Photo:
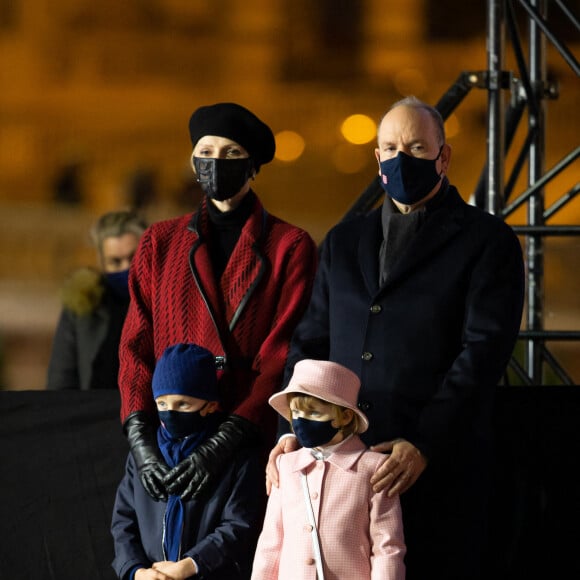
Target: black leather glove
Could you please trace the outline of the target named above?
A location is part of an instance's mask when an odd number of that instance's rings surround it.
[[[219,427],[216,433],[195,449],[190,455],[171,470],[164,480],[166,490],[173,495],[180,495],[182,500],[187,500],[201,496],[209,486],[224,470],[230,463],[237,451],[244,446],[253,444],[257,441],[259,436],[257,428],[249,421],[241,417],[233,415],[227,418]]]
[[[124,422],[123,429],[129,443],[132,454],[136,464],[141,482],[148,494],[156,501],[168,499],[168,493],[162,481],[169,471],[169,468],[162,457],[157,441],[157,425],[149,414],[138,411],[131,414]]]

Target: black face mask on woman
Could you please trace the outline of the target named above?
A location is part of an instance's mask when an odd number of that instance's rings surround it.
[[[242,188],[254,172],[254,166],[252,158],[232,159],[206,158],[194,157],[193,161],[197,179],[202,189],[209,197],[218,201],[223,201],[236,195]]]
[[[412,205],[418,202],[430,193],[440,180],[442,176],[437,172],[436,163],[442,153],[442,145],[436,159],[428,159],[410,156],[400,151],[397,156],[380,162],[381,184],[388,196],[403,204]]]

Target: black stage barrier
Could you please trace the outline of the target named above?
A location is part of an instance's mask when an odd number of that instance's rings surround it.
[[[118,393],[107,391],[16,391],[0,393],[0,580],[114,580],[110,565],[113,555],[109,524],[116,486],[122,474],[128,447],[120,429]],[[576,556],[580,507],[580,489],[576,477],[580,454],[580,387],[499,387],[495,414],[496,438],[495,485],[489,550],[489,578],[510,580],[534,577],[559,578],[580,577],[580,565]]]
[[[37,580],[107,580],[116,578],[110,564],[113,557],[112,543],[109,529],[115,491],[123,472],[128,447],[121,430],[119,415],[119,395],[117,391],[17,391],[0,393],[0,539],[0,579]]]

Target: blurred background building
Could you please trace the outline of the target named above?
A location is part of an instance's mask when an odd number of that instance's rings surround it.
[[[269,211],[308,230],[317,241],[346,213],[378,171],[373,153],[376,122],[393,101],[411,93],[434,105],[462,71],[486,70],[486,3],[457,0],[116,0],[0,0],[0,389],[43,389],[50,345],[59,310],[58,289],[68,271],[94,261],[87,230],[101,212],[132,205],[141,208],[149,222],[193,210],[200,196],[189,167],[191,145],[186,124],[195,107],[219,101],[236,101],[253,110],[274,129],[278,156],[259,175],[255,186]],[[487,93],[475,89],[446,122],[453,155],[450,176],[467,200],[473,192],[486,159]],[[546,288],[545,327],[580,329],[578,238],[546,239],[545,284]],[[547,46],[548,73],[559,85],[559,96],[547,105],[546,164],[547,169],[578,145],[580,87],[577,76],[555,50]],[[557,198],[580,181],[578,162],[546,187],[546,200]],[[555,344],[554,351],[580,385],[579,344]],[[577,53],[580,39],[553,2],[548,2],[554,27]],[[580,205],[572,203],[555,218],[563,223],[580,223]],[[567,7],[578,16],[580,1],[568,0]],[[513,55],[507,54],[505,69],[515,70]],[[525,223],[523,210],[509,222]],[[525,180],[516,187],[526,190]]]

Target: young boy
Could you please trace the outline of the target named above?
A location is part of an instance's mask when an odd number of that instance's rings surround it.
[[[120,580],[183,580],[194,577],[209,579],[249,578],[253,553],[264,511],[263,495],[257,492],[263,485],[263,471],[258,450],[245,449],[239,453],[211,491],[201,498],[184,501],[178,496],[169,495],[167,501],[155,501],[148,494],[141,483],[132,454],[128,456],[125,475],[119,486],[114,507],[111,530],[114,539],[115,557],[112,565]],[[215,360],[211,352],[195,344],[178,344],[167,349],[157,362],[152,379],[152,390],[159,414],[158,444],[169,469],[177,464],[217,429],[222,419],[219,404]]]
[[[373,493],[369,479],[385,458],[382,454],[369,451],[357,435],[368,428],[368,418],[356,407],[360,384],[358,377],[348,369],[336,363],[324,361],[303,360],[296,364],[293,375],[286,389],[270,397],[269,404],[290,422],[302,449],[278,456],[279,487],[272,487],[262,532],[259,538],[252,571],[252,580],[298,580],[306,578],[400,580],[405,578],[404,554],[405,550],[399,497],[388,498],[386,493]],[[310,505],[313,513],[309,519]]]

